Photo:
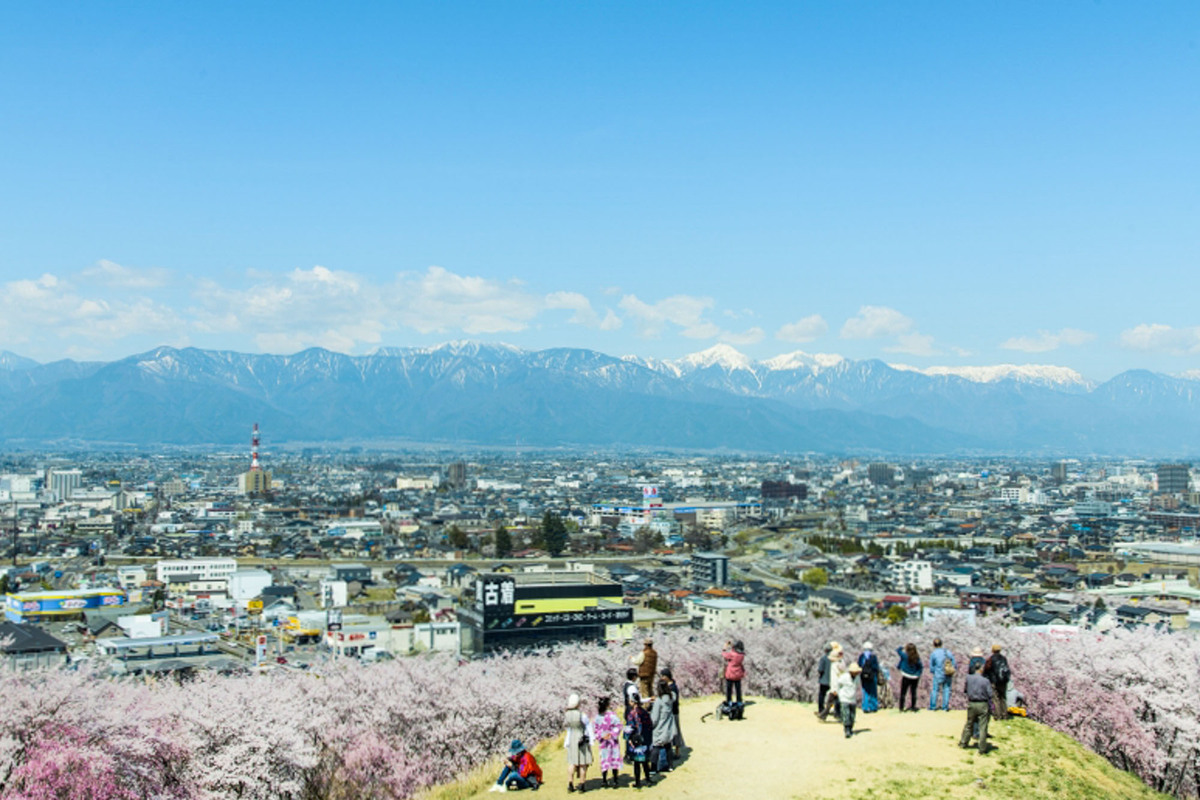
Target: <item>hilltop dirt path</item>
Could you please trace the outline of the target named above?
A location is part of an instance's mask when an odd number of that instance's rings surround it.
[[[714,710],[717,699],[688,701],[681,709],[681,725],[690,749],[674,770],[637,794],[651,793],[671,798],[753,798],[837,798],[854,796],[855,783],[877,786],[894,777],[930,776],[947,767],[964,768],[979,755],[956,747],[965,718],[965,711],[900,713],[895,708],[871,714],[858,713],[855,737],[845,740],[839,721],[821,722],[813,716],[813,705],[749,697],[745,721],[700,721],[701,716]],[[547,782],[536,795],[526,791],[520,797],[553,798],[576,797],[567,793],[567,769],[561,738],[534,751]],[[600,791],[603,798],[633,791],[630,766],[624,766],[619,793],[600,789],[598,767],[594,763],[588,774],[588,792]],[[1003,723],[992,723],[993,741],[1003,753],[1005,737]],[[466,796],[482,798],[493,796],[484,790]]]

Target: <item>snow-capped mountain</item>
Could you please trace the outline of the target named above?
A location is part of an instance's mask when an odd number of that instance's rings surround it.
[[[41,366],[13,356],[0,366],[0,440],[35,442],[66,439],[141,443],[174,442],[184,444],[241,442],[248,422],[260,421],[273,441],[395,440],[489,444],[568,445],[622,445],[837,452],[943,453],[956,451],[1103,453],[1179,456],[1200,452],[1200,381],[1133,370],[1094,387],[1072,370],[1045,365],[915,368],[799,351],[756,362],[726,344],[673,360],[615,357],[591,350],[567,348],[528,351],[506,345],[454,342],[426,348],[386,348],[365,356],[350,356],[316,348],[285,356],[163,347],[111,363],[57,362]]]

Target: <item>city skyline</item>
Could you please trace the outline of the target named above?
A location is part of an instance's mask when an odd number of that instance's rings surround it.
[[[1200,323],[1189,301],[1199,288],[1195,141],[1200,137],[1200,8],[1181,3],[1145,8],[1130,5],[878,8],[638,5],[387,7],[336,15],[315,6],[68,9],[10,8],[0,38],[0,105],[16,111],[0,129],[7,192],[0,194],[0,348],[39,360],[112,360],[163,345],[288,354],[313,346],[354,354],[463,339],[672,359],[725,343],[758,360],[797,350],[927,368],[1029,363],[1063,365],[1097,382],[1134,367],[1178,375],[1200,369]]]

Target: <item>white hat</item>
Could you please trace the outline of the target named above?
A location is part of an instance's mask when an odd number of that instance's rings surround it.
[[[575,709],[579,708],[580,700],[580,696],[576,693],[571,693],[568,698],[567,707],[568,710]]]
[[[871,642],[866,642],[863,646],[864,651],[865,650],[872,650],[873,646]]]

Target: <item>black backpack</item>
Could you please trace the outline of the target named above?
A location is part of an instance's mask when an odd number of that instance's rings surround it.
[[[1011,674],[1007,660],[1003,655],[997,654],[993,656],[993,666],[992,671],[995,681],[999,683],[1005,683],[1009,681]]]
[[[878,676],[878,671],[877,660],[873,653],[870,658],[866,659],[862,665],[861,680],[868,682],[875,681]]]

